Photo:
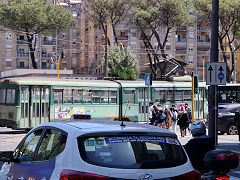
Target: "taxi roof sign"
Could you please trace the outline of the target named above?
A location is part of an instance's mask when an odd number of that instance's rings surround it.
[[[70,118],[70,120],[90,120],[91,119],[91,115],[87,114],[73,114]]]

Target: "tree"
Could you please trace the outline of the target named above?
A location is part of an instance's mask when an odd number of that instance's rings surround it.
[[[32,63],[32,67],[35,69],[37,68],[37,64],[35,60],[35,56],[34,54],[36,47],[37,38],[34,37],[38,34],[42,34],[49,35],[57,31],[58,33],[67,30],[65,29],[76,27],[77,22],[71,13],[64,8],[60,6],[49,3],[45,0],[11,0],[0,4],[0,24],[4,27],[17,31],[24,32],[26,33]]]
[[[118,45],[118,39],[116,33],[116,28],[122,20],[123,22],[125,18],[128,11],[130,7],[129,0],[91,0],[89,1],[92,12],[91,15],[93,19],[95,26],[101,27],[102,28],[106,38],[107,36],[107,26],[105,26],[109,23],[111,26],[114,37],[114,41],[115,45]],[[108,40],[108,45],[111,46],[109,39]]]
[[[238,0],[220,0],[219,3],[219,28],[218,39],[220,47],[223,60],[227,65],[227,76],[226,78],[228,83],[229,81],[230,83],[232,74],[235,68],[235,64],[234,62],[235,56],[235,52],[239,49],[239,45],[235,43],[235,40],[238,35],[240,26],[240,1]],[[195,0],[194,4],[197,10],[205,20],[206,22],[211,23],[212,6],[211,1],[205,0]],[[228,47],[230,51],[231,60],[233,61],[229,62],[228,61],[226,49],[226,47]]]
[[[115,46],[111,48],[110,47],[108,54],[108,63],[109,75],[115,77],[119,77],[120,79],[127,80],[136,80],[137,78],[137,62],[136,58],[132,55],[130,48],[123,49],[119,48],[121,47]]]
[[[132,8],[130,13],[132,18],[131,21],[135,20],[135,25],[142,35],[143,40],[148,54],[148,58],[150,63],[150,68],[155,78],[160,70],[160,75],[165,75],[167,67],[168,59],[167,55],[165,52],[165,47],[168,40],[168,36],[171,31],[174,27],[181,27],[189,25],[192,21],[191,17],[189,14],[190,9],[192,8],[190,1],[186,0],[136,0],[132,2]],[[153,47],[152,42],[153,38],[155,38],[158,44],[156,49]],[[161,65],[160,64],[160,56],[166,61]],[[160,29],[162,32],[161,37],[159,34]],[[175,63],[179,65],[177,62],[172,62]],[[161,38],[162,34],[164,36]]]

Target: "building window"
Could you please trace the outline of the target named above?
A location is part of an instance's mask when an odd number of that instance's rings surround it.
[[[63,35],[63,39],[66,39],[67,37],[67,33],[64,32],[62,35]]]
[[[6,40],[12,40],[12,32],[8,31],[7,33],[6,31]]]
[[[189,61],[188,62],[189,64],[193,64],[193,56],[189,56]]]
[[[194,32],[189,32],[189,39],[194,39]]]
[[[131,32],[131,37],[136,37],[136,32],[134,31],[135,32]]]
[[[12,67],[12,59],[6,59],[6,67]]]

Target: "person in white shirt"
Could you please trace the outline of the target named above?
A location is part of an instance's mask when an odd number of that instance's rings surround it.
[[[148,112],[150,124],[153,125],[154,122],[153,121],[152,115],[153,107],[153,102],[150,102],[149,105],[149,112]]]

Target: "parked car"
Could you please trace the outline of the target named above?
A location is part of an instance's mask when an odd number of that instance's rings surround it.
[[[154,126],[125,122],[113,121],[75,120],[62,122],[52,122],[41,124],[30,131],[17,147],[14,151],[0,152],[0,161],[5,161],[0,172],[0,179],[14,179],[12,180],[25,179],[65,180],[68,179],[76,180],[87,179],[106,179],[110,180],[119,179],[135,179],[150,180],[155,179],[178,180],[200,180],[200,173],[194,170],[186,153],[175,134],[167,130]]]
[[[222,134],[226,133],[230,135],[234,135],[238,134],[238,132],[237,128],[234,123],[234,119],[235,113],[236,111],[240,111],[240,104],[227,104],[223,105],[219,105],[218,110],[218,130],[219,134]],[[208,116],[207,119],[206,125],[208,125]]]

